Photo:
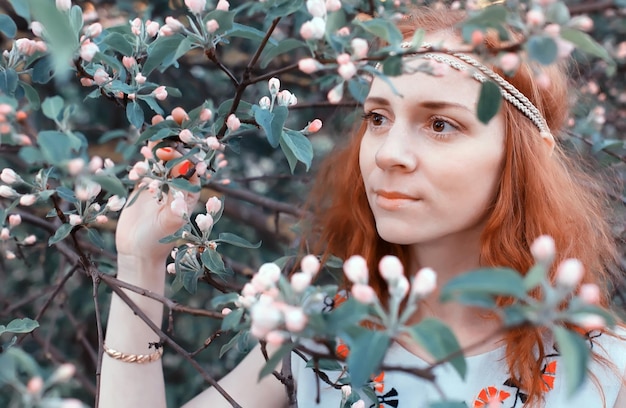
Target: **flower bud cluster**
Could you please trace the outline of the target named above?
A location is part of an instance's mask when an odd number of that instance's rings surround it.
[[[306,40],[319,40],[323,38],[326,31],[327,13],[337,11],[341,9],[342,5],[340,0],[307,0],[306,5],[308,12],[312,15],[312,19],[305,21],[300,28],[300,35]]]

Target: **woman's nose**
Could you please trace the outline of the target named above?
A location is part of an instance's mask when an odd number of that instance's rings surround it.
[[[411,146],[410,125],[396,121],[385,135],[382,136],[383,140],[378,149],[375,157],[377,166],[385,170],[396,170],[409,172],[416,169],[418,162],[414,149],[415,146]]]

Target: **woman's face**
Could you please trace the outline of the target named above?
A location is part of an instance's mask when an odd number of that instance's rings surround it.
[[[388,242],[407,245],[466,244],[468,239],[476,241],[482,231],[488,208],[494,200],[503,162],[505,134],[503,118],[501,112],[487,124],[482,123],[475,117],[480,87],[480,83],[449,67],[444,75],[437,77],[418,72],[389,78],[391,82],[401,95],[397,95],[385,81],[375,78],[364,106],[367,127],[360,146],[360,167],[369,204],[374,216],[379,235]]]

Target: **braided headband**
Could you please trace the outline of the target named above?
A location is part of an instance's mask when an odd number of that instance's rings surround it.
[[[503,98],[509,102],[529,119],[538,129],[541,136],[552,150],[555,143],[554,138],[549,128],[545,119],[537,107],[520,91],[498,74],[477,60],[467,54],[459,53],[444,54],[427,53],[420,56],[423,58],[446,64],[456,70],[465,72],[472,67],[479,71],[473,70],[470,76],[482,84],[489,79],[493,80],[499,87]],[[404,42],[400,44],[402,48],[409,48],[413,45],[409,42]],[[431,48],[430,44],[426,43],[421,46],[427,49]]]

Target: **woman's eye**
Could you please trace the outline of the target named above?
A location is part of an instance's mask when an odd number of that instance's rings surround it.
[[[431,123],[431,130],[437,133],[445,133],[454,132],[458,131],[458,127],[448,121],[443,119],[440,119],[434,118]]]
[[[385,121],[386,118],[382,115],[377,113],[371,112],[370,112],[363,115],[364,120],[374,127],[379,127],[384,125]]]

